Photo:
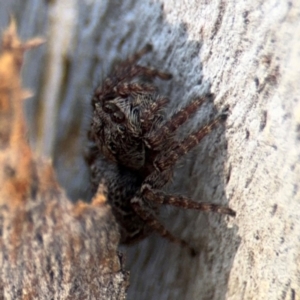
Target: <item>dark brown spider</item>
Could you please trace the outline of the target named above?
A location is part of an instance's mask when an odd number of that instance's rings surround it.
[[[93,115],[90,129],[88,133],[90,145],[86,159],[90,167],[92,184],[95,193],[100,182],[104,180],[107,188],[107,197],[116,218],[120,225],[121,237],[121,243],[128,244],[135,242],[145,237],[154,231],[173,242],[188,246],[186,242],[173,236],[157,219],[159,205],[166,204],[176,206],[181,208],[215,212],[235,216],[235,212],[229,208],[214,204],[196,202],[184,196],[166,194],[161,189],[172,179],[172,169],[177,160],[192,149],[197,144],[222,121],[226,119],[226,113],[221,114],[211,122],[195,131],[183,140],[178,142],[175,138],[175,131],[193,115],[204,101],[213,95],[206,95],[192,101],[168,120],[164,118],[163,110],[169,100],[165,97],[159,95],[153,81],[156,76],[166,81],[171,78],[170,74],[159,71],[155,69],[138,65],[137,61],[153,48],[148,44],[146,47],[122,63],[116,66],[113,72],[95,92],[92,99]]]

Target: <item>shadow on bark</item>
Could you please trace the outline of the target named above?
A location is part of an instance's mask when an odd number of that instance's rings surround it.
[[[163,6],[159,3],[149,2],[142,3],[132,0],[123,2],[111,1],[98,6],[96,1],[91,5],[82,2],[78,11],[78,20],[73,43],[63,61],[63,80],[59,95],[57,120],[53,126],[57,127],[52,155],[59,181],[73,200],[90,198],[89,189],[88,173],[82,158],[85,142],[85,131],[89,124],[90,107],[89,102],[92,91],[105,76],[116,60],[123,59],[140,49],[147,43],[153,43],[154,51],[143,58],[141,64],[148,64],[173,74],[174,78],[170,83],[158,82],[162,93],[170,97],[171,101],[168,111],[170,113],[194,98],[210,90],[210,84],[203,73],[201,57],[201,48],[205,40],[192,40],[189,36],[187,26],[179,20],[175,25],[166,20]],[[162,210],[161,217],[162,221],[172,233],[189,241],[199,250],[199,255],[192,258],[187,251],[154,235],[132,247],[121,249],[127,253],[127,265],[131,273],[128,299],[225,299],[231,267],[240,241],[235,226],[227,228],[227,217],[199,212],[181,211],[174,209]],[[226,124],[214,131],[198,146],[180,161],[175,171],[174,182],[169,187],[170,191],[190,196],[195,200],[228,205],[225,190],[226,180],[230,180],[230,166],[226,165],[227,156],[226,143]],[[205,104],[188,124],[178,134],[179,139],[192,130],[211,119],[225,107],[226,98],[221,99],[216,95],[217,108],[214,104]],[[37,125],[42,123],[38,118],[43,108],[42,90],[47,81],[45,71],[40,82],[42,86],[36,96],[27,107],[30,123]],[[39,137],[37,129],[32,137],[34,145]],[[141,14],[143,5],[147,6],[147,14]]]

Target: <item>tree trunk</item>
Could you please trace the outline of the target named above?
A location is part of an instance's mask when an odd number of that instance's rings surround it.
[[[85,145],[85,131],[89,124],[91,94],[108,72],[116,60],[123,59],[140,49],[147,43],[153,44],[154,50],[140,61],[173,74],[173,80],[167,83],[158,81],[162,93],[171,98],[168,114],[182,106],[194,97],[209,90],[217,96],[213,105],[205,105],[179,135],[185,134],[227,106],[231,109],[225,129],[215,131],[179,163],[170,191],[190,195],[193,199],[228,205],[237,212],[237,217],[233,219],[213,214],[176,210],[162,211],[162,221],[173,234],[190,241],[201,253],[192,258],[187,251],[154,235],[129,248],[121,248],[127,258],[127,267],[130,271],[129,299],[298,299],[300,292],[299,272],[300,224],[299,156],[300,76],[300,8],[297,1],[224,1],[118,0],[10,1],[0,0],[0,26],[7,26],[9,13],[16,15],[22,40],[38,35],[46,37],[46,44],[28,54],[23,74],[25,87],[35,91],[35,96],[25,103],[31,145],[38,152],[52,158],[59,182],[72,200],[90,199],[88,173],[82,157]],[[107,214],[101,222],[111,220],[109,209]],[[54,291],[60,287],[53,284]]]

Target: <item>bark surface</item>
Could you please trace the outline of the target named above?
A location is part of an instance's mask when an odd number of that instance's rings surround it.
[[[16,24],[12,21],[10,28],[3,33],[0,54],[0,213],[0,264],[1,268],[0,277],[0,299],[125,299],[125,292],[127,283],[126,272],[122,270],[122,263],[117,253],[119,238],[118,228],[105,197],[101,187],[90,204],[78,201],[75,205],[68,199],[56,180],[51,162],[34,154],[27,141],[26,124],[24,120],[23,102],[31,93],[21,87],[20,72],[23,61],[24,52],[41,44],[41,39],[33,39],[23,44],[16,36]]]

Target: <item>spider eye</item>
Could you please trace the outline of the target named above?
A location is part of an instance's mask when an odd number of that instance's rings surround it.
[[[121,111],[117,111],[113,113],[111,117],[112,121],[117,122],[115,123],[120,123],[124,121],[125,120],[125,116],[124,113],[121,112]]]
[[[103,106],[103,111],[109,114],[111,114],[117,111],[118,109],[118,108],[115,104],[111,103],[105,103]]]

